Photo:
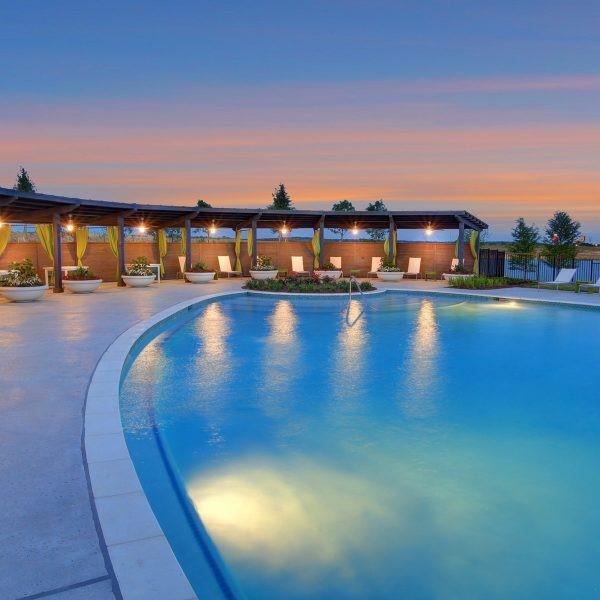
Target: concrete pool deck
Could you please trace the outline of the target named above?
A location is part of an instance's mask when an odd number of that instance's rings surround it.
[[[0,508],[2,516],[2,547],[0,551],[0,598],[102,599],[120,596],[90,498],[82,451],[83,410],[88,383],[98,361],[108,346],[129,327],[176,303],[217,293],[241,289],[242,279],[230,279],[204,286],[168,281],[143,289],[118,288],[109,283],[93,295],[47,294],[44,301],[32,304],[11,304],[0,300],[0,344],[2,348],[0,409],[3,448],[0,473]],[[381,288],[527,300],[576,303],[600,308],[600,295],[517,288],[476,292],[447,289],[444,282],[404,281],[397,284],[377,285]]]

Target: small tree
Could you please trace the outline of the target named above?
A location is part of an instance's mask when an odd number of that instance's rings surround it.
[[[367,233],[372,240],[377,241],[381,241],[385,239],[386,233],[386,229],[375,229],[371,228],[366,230]],[[378,212],[379,211],[386,211],[387,207],[382,199],[373,202],[368,204],[366,210]]]
[[[267,207],[268,209],[283,210],[294,210],[293,204],[291,198],[288,193],[283,183],[280,183],[275,189],[272,195],[272,203]]]
[[[533,269],[532,259],[539,241],[539,229],[534,225],[527,225],[525,218],[520,217],[516,220],[516,224],[512,231],[512,242],[509,248],[511,253],[510,262],[510,268],[516,270],[522,271],[525,273]]]
[[[575,258],[577,254],[577,242],[580,236],[581,223],[573,220],[565,211],[557,211],[548,222],[545,231],[545,237],[544,241],[545,245],[544,254],[547,258],[553,261],[561,262],[571,260]]]
[[[355,208],[349,200],[345,199],[333,204],[332,211],[347,212],[351,212],[355,211]],[[342,241],[346,231],[346,228],[331,228],[330,231],[339,235]]]
[[[27,192],[36,192],[36,187],[34,183],[31,179],[26,169],[21,165],[13,189],[20,191]]]

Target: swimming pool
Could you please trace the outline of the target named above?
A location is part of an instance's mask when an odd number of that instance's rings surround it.
[[[135,352],[122,383],[121,408],[128,447],[149,500],[184,570],[199,595],[258,598],[523,597],[589,597],[598,593],[600,458],[600,417],[598,383],[600,311],[509,302],[480,301],[389,292],[353,303],[351,317],[365,311],[352,327],[347,326],[344,298],[237,296],[201,304],[181,318],[166,323]]]

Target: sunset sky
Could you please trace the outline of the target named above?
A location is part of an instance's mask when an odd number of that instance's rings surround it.
[[[299,208],[324,208],[346,197],[359,208],[381,197],[392,209],[467,209],[492,225],[490,239],[507,239],[513,219],[521,215],[541,226],[555,210],[565,209],[582,222],[584,232],[600,243],[600,1],[543,1],[285,2],[53,2],[49,1],[3,2],[0,8],[0,185],[12,186],[19,164],[28,168],[40,191],[101,199],[156,203],[193,204],[198,197],[219,206],[266,206],[276,184],[283,180]]]

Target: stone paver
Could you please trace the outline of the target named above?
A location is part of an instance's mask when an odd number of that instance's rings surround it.
[[[144,289],[118,288],[110,283],[92,295],[47,294],[43,302],[20,305],[0,301],[0,437],[2,448],[0,455],[0,598],[18,598],[81,585],[48,596],[52,598],[114,598],[112,570],[106,559],[104,540],[99,537],[82,458],[81,440],[83,421],[82,412],[88,383],[99,357],[116,337],[137,322],[175,303],[213,293],[239,289],[242,281],[233,279],[215,282],[206,286],[167,282]],[[600,296],[548,290],[511,288],[479,292],[473,295],[578,303],[600,307]],[[376,284],[380,288],[465,294],[464,290],[449,290],[443,282],[404,281],[397,284]],[[100,435],[110,435],[112,417],[97,421]],[[119,487],[122,475],[117,468],[111,485]],[[127,586],[135,589],[137,583],[133,572]],[[106,502],[100,510],[114,511],[115,507]],[[117,452],[113,458],[118,468],[121,455]]]

